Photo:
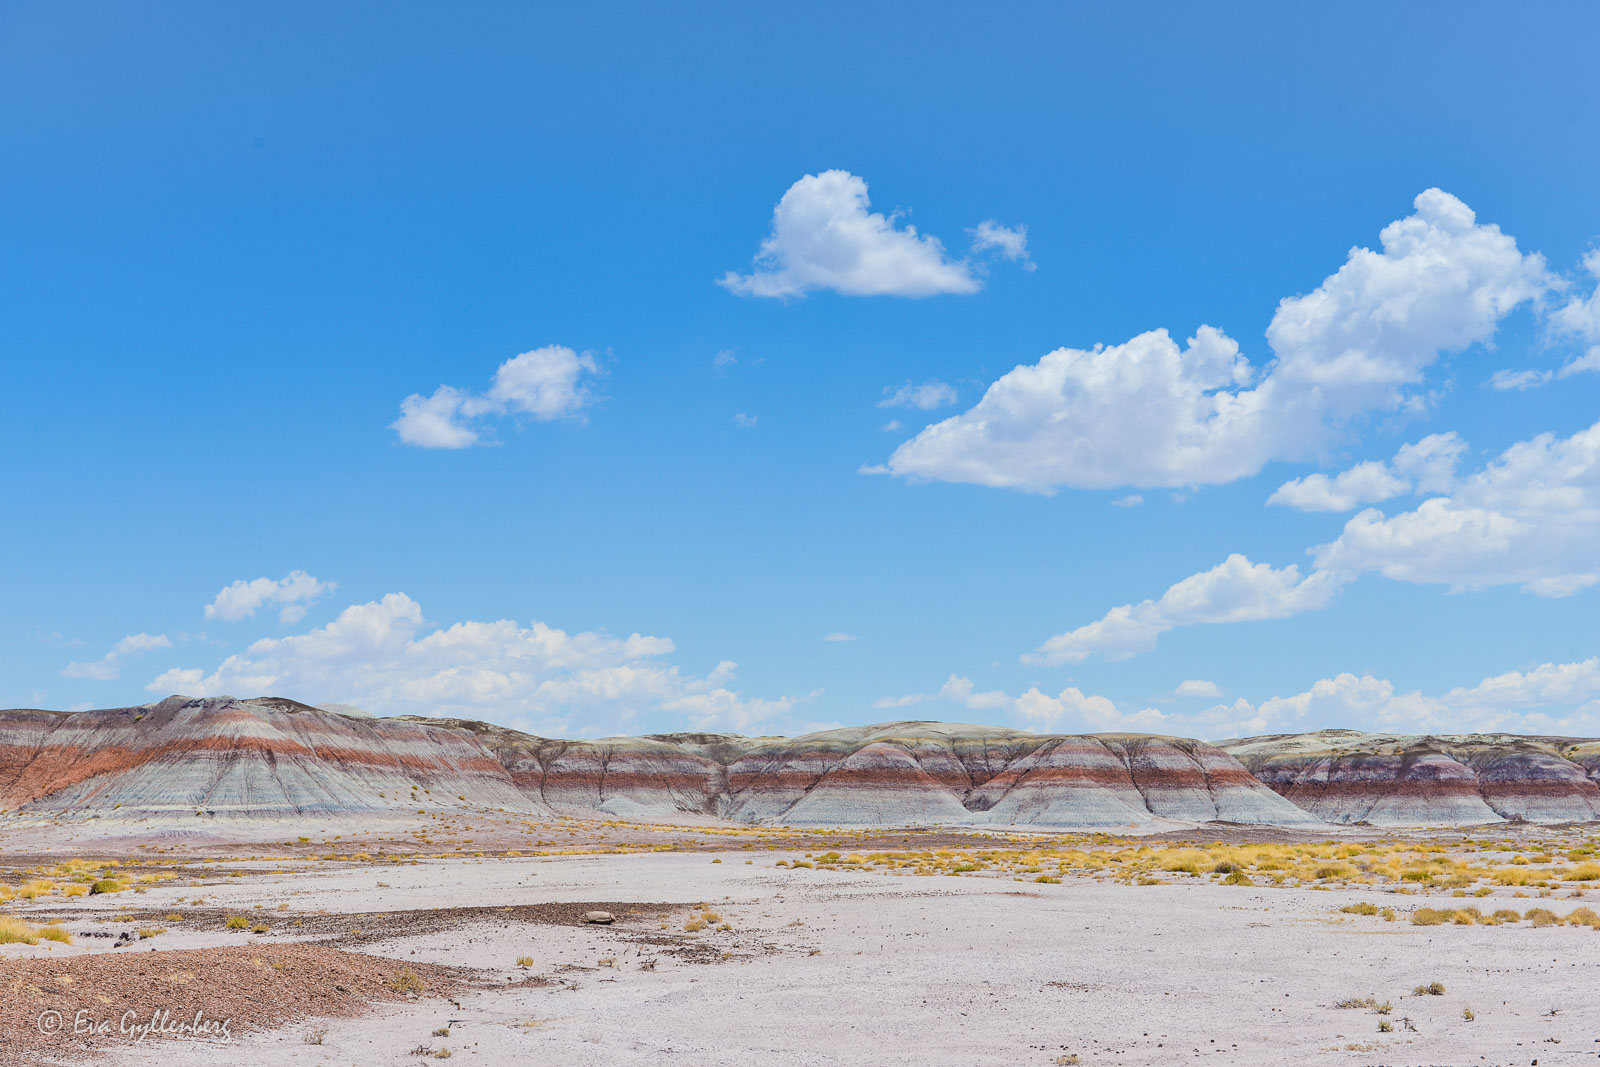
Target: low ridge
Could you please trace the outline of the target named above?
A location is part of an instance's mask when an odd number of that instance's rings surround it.
[[[174,697],[144,706],[72,713],[23,709],[0,711],[0,809],[10,813],[140,818],[209,815],[256,817],[395,813],[450,807],[647,819],[697,817],[756,824],[839,826],[951,825],[1094,829],[1148,828],[1217,822],[1309,828],[1324,823],[1434,826],[1490,823],[1511,819],[1552,822],[1600,820],[1600,740],[1492,735],[1427,737],[1336,731],[1207,742],[1146,734],[1051,735],[988,726],[909,721],[829,730],[792,738],[690,733],[580,740],[547,739],[471,719],[374,716],[343,706],[315,707],[286,698]]]
[[[1303,809],[1328,822],[1428,826],[1479,824],[1518,819],[1541,822],[1592,821],[1600,817],[1600,742],[1584,739],[1490,734],[1423,736],[1329,730],[1309,734],[1265,736],[1218,742],[1259,779]]]

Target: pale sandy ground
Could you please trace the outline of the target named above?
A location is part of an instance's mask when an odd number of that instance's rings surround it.
[[[1051,1064],[1072,1053],[1084,1064],[1568,1064],[1600,1058],[1600,936],[1585,927],[1422,927],[1336,913],[1339,905],[1366,899],[1406,908],[1424,901],[1379,894],[1224,887],[1210,883],[1137,887],[1086,880],[1047,886],[1000,877],[917,877],[775,868],[776,853],[615,855],[441,861],[252,877],[204,887],[207,904],[338,911],[598,900],[711,904],[735,929],[687,937],[715,947],[714,962],[688,962],[632,939],[661,933],[657,920],[615,927],[482,924],[360,948],[400,959],[470,965],[526,978],[513,964],[523,954],[559,985],[472,994],[459,1004],[429,999],[350,1020],[298,1023],[227,1046],[171,1039],[117,1052],[108,1061],[119,1065],[418,1064],[418,1048],[444,1049],[459,1063],[580,1065]],[[1333,1008],[1340,999],[1370,995],[1393,1002],[1394,1034],[1380,1034],[1374,1012]],[[160,938],[162,949],[240,942],[239,935],[173,931]],[[174,907],[197,890],[161,885],[141,895],[140,907]],[[29,954],[106,950],[84,937],[77,946],[29,949]],[[1413,996],[1414,985],[1445,982],[1444,996]],[[305,1034],[325,1026],[322,1045],[305,1044]],[[676,937],[688,913],[667,916]]]

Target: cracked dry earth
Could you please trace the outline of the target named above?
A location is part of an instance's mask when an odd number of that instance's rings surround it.
[[[794,853],[694,853],[464,859],[258,873],[205,886],[206,908],[266,918],[271,931],[257,936],[191,920],[119,952],[99,938],[27,949],[28,982],[67,972],[76,980],[49,995],[71,1001],[81,968],[97,964],[122,982],[95,992],[111,998],[162,988],[140,965],[188,968],[235,1021],[229,1047],[186,1037],[103,1041],[94,1061],[113,1065],[416,1064],[445,1052],[465,1064],[846,1064],[1099,1064],[1556,1064],[1594,1061],[1600,1050],[1600,940],[1586,927],[1416,926],[1337,911],[1374,892],[1227,887],[1211,882],[1141,886],[1073,879],[1045,885],[992,876],[926,877],[773,866]],[[138,896],[139,910],[179,909],[197,890],[159,885]],[[261,960],[291,994],[262,1004],[244,977],[263,975]],[[91,898],[68,925],[85,933],[120,905]],[[414,998],[387,985],[400,967],[416,972],[427,990]],[[351,997],[332,1000],[327,991],[342,966],[359,973]],[[601,901],[618,916],[613,926],[585,925],[580,915]],[[1393,1003],[1390,1014],[1335,1005],[1369,998]],[[18,1063],[74,1062],[61,1047]],[[0,970],[9,988],[23,965],[5,959]],[[1417,996],[1412,989],[1435,981],[1445,993]],[[8,1038],[29,1022],[5,1016]],[[214,969],[201,973],[189,960],[210,956]],[[683,926],[713,911],[703,930]]]

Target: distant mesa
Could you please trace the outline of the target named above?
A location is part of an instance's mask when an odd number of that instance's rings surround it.
[[[1431,826],[1600,820],[1600,740],[1506,736],[1426,737],[1335,731],[1219,742],[1136,734],[1047,735],[990,726],[904,722],[831,730],[792,738],[686,733],[576,741],[543,738],[473,720],[413,717],[377,718],[347,705],[312,706],[284,698],[174,697],[144,706],[72,713],[20,709],[0,712],[0,808],[13,815],[118,819],[272,818],[495,809],[549,815],[600,815],[637,820],[713,818],[748,824],[814,826],[954,826],[1059,829],[1156,829],[1222,823],[1311,828],[1330,823]]]

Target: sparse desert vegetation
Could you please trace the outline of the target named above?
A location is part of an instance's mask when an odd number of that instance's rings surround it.
[[[1147,923],[1190,900],[1206,902],[1193,921],[1225,924],[1242,948],[1249,921],[1300,939],[1351,937],[1334,961],[1382,950],[1405,962],[1370,990],[1327,989],[1320,999],[1328,1033],[1337,1032],[1336,1016],[1364,1016],[1370,1044],[1436,1038],[1449,1022],[1465,1031],[1488,994],[1467,972],[1442,971],[1418,983],[1404,938],[1472,938],[1480,957],[1485,936],[1520,952],[1519,929],[1561,939],[1582,938],[1600,922],[1596,909],[1570,897],[1588,884],[1559,876],[1594,861],[1582,833],[1421,835],[1295,841],[1151,840],[1104,834],[948,834],[865,830],[651,826],[617,820],[501,821],[509,832],[497,842],[466,822],[439,820],[404,849],[335,833],[308,835],[318,844],[291,855],[271,849],[168,860],[157,856],[42,863],[0,871],[0,895],[44,918],[83,908],[93,928],[123,930],[159,955],[186,946],[188,938],[252,932],[230,943],[257,954],[284,936],[333,938],[353,947],[386,943],[405,928],[374,909],[353,913],[342,894],[300,894],[324,873],[367,878],[366,909],[391,908],[415,895],[414,880],[430,871],[454,871],[441,915],[497,864],[527,865],[511,893],[480,901],[484,923],[506,923],[503,936],[530,940],[531,950],[512,953],[519,984],[569,1005],[603,997],[612,984],[735,964],[742,975],[800,963],[823,974],[854,965],[858,955],[918,944],[923,912],[942,929],[940,910],[968,899],[996,900],[994,915],[1011,915],[1022,902],[1078,909],[1085,895]],[[569,859],[620,865],[673,861],[673,854],[710,851],[724,864],[684,856],[698,871],[737,872],[770,885],[761,904],[729,894],[720,880],[686,879],[682,904],[609,926],[584,925],[583,915],[618,904],[573,905],[569,922],[600,939],[588,954],[553,946],[510,917]],[[908,900],[917,925],[871,924],[846,933],[854,898],[831,896],[834,884],[854,885],[864,901]],[[401,957],[380,978],[387,994],[425,1004],[433,987],[421,969]],[[12,950],[45,951],[46,924],[35,918]],[[566,1036],[569,1007],[528,1033]],[[981,910],[952,925],[975,934],[994,920]],[[268,959],[260,965],[283,982],[296,980],[283,959]],[[1095,983],[1074,981],[1057,999],[1076,1004]],[[1121,966],[1113,949],[1086,958],[1094,967]],[[627,940],[643,930],[658,940],[645,955]],[[116,941],[79,938],[75,950],[105,951]],[[89,895],[89,885],[115,879],[124,892]],[[482,960],[505,982],[507,955]],[[1184,950],[1167,925],[1161,951]],[[1026,957],[1038,933],[1014,941]],[[446,1037],[439,1019],[418,1033]],[[1046,1056],[1090,1056],[1053,1046]],[[1518,884],[1505,884],[1504,869],[1519,872]],[[1304,918],[1284,926],[1283,908]],[[1408,1004],[1410,1016],[1396,1016],[1394,1003]],[[1363,1046],[1347,1038],[1326,1047]],[[148,906],[133,890],[148,888]]]
[[[421,992],[424,987],[422,980],[417,973],[411,967],[406,966],[399,971],[389,983],[392,989],[398,992],[406,993]]]
[[[63,927],[51,925],[35,926],[11,916],[0,916],[0,944],[15,944],[34,945],[45,939],[70,945],[72,937]]]

